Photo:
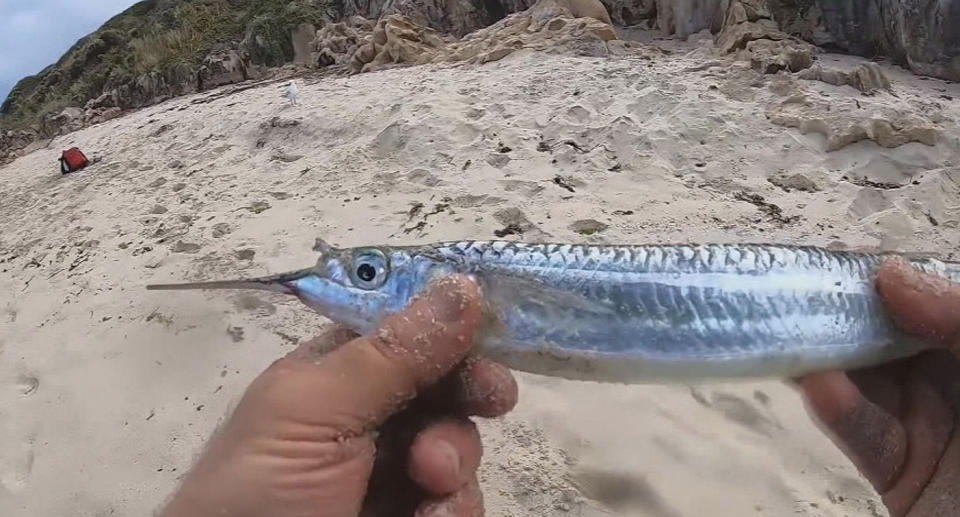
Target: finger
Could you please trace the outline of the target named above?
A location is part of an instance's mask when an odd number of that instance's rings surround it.
[[[514,408],[518,399],[518,385],[511,371],[505,366],[484,358],[473,357],[468,359],[462,367],[457,371],[455,392],[461,409],[465,414],[489,418],[500,416],[505,414]]]
[[[900,258],[887,260],[878,270],[876,281],[878,291],[895,321],[904,331],[945,346],[960,348],[960,286],[938,276],[925,274],[913,268],[907,260]]]
[[[955,515],[957,510],[960,506],[960,490],[956,490],[960,483],[960,441],[960,433],[954,433],[953,437],[938,465],[933,478],[928,484],[926,489],[911,509],[908,515],[914,517],[943,517]]]
[[[463,488],[474,477],[479,466],[482,453],[482,447],[479,434],[474,424],[467,419],[447,419],[430,424],[421,431],[414,440],[410,448],[408,468],[408,474],[421,488],[433,495],[443,495],[452,494]]]
[[[940,394],[925,380],[918,377],[907,383],[905,404],[906,412],[903,420],[906,431],[908,453],[900,476],[883,496],[884,502],[893,517],[905,515],[920,496],[934,473],[948,444],[953,428],[954,414],[950,407]]]
[[[866,399],[880,407],[883,411],[895,417],[899,417],[903,412],[903,389],[905,372],[914,366],[913,357],[905,360],[900,360],[874,367],[845,372],[847,376],[859,390]]]
[[[903,426],[891,415],[865,398],[845,374],[841,372],[829,372],[810,375],[801,380],[801,387],[808,409],[826,429],[828,435],[872,484],[877,491],[883,492],[897,479],[905,460],[907,452],[907,436]]]
[[[432,500],[425,501],[416,511],[416,517],[483,517],[484,513],[483,496],[475,475],[465,487],[450,495]]]
[[[374,428],[416,396],[419,390],[437,381],[464,358],[472,344],[474,330],[480,320],[479,288],[465,276],[453,276],[438,281],[400,313],[388,317],[374,334],[356,339],[310,361],[284,358],[273,365],[259,382],[270,386],[273,399],[278,399],[275,410],[297,413],[283,416],[317,428],[325,428],[348,435],[361,433]]]
[[[465,416],[478,416],[486,418],[501,416],[513,409],[517,402],[518,396],[517,383],[510,370],[504,366],[488,359],[472,356],[464,360],[456,370],[422,395],[424,402],[438,412],[445,412]]]
[[[286,357],[305,361],[309,361],[318,359],[327,353],[359,336],[360,335],[346,327],[335,325],[326,329],[319,335],[298,345],[295,349],[288,353]]]

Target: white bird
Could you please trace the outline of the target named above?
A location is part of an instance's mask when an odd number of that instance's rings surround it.
[[[292,104],[297,105],[297,99],[298,89],[295,81],[291,80],[288,84],[284,95]]]

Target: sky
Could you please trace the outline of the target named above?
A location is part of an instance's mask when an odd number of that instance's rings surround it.
[[[0,104],[4,100],[12,87],[23,77],[34,74],[53,63],[80,38],[94,31],[108,19],[134,4],[137,0],[0,0]]]

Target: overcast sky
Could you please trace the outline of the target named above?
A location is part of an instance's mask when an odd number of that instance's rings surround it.
[[[108,19],[134,4],[137,0],[0,0],[0,104],[4,100],[12,87],[23,77],[34,74],[53,63],[80,38],[92,32]]]

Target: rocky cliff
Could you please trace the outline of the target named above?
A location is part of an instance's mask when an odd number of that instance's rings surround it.
[[[36,75],[20,80],[0,107],[3,126],[13,128],[41,125],[69,106],[78,107],[109,93],[101,102],[114,102],[113,107],[124,109],[143,106],[164,98],[179,95],[221,83],[223,75],[235,81],[248,78],[256,67],[278,66],[292,60],[295,55],[290,34],[297,26],[307,23],[319,24],[340,17],[339,2],[306,0],[147,0],[138,3],[106,22],[100,29],[81,39],[56,62]]]
[[[532,6],[533,0],[147,0],[137,4],[105,23],[100,29],[77,42],[59,61],[36,75],[20,81],[0,107],[1,148],[24,139],[24,134],[55,135],[117,116],[122,110],[150,105],[162,99],[261,76],[267,69],[292,62],[315,67],[349,63],[352,56],[342,54],[363,51],[371,60],[376,50],[330,23],[364,18],[371,25],[397,14],[415,25],[458,39]],[[601,0],[609,15],[593,17],[619,25],[640,24],[682,37],[707,29],[723,38],[737,37],[777,42],[785,35],[831,49],[871,57],[885,55],[919,73],[960,81],[960,0]],[[742,13],[764,13],[760,24],[756,19],[729,20]],[[737,28],[750,34],[731,35],[727,27],[748,21]],[[8,133],[14,129],[29,131],[16,138]],[[317,41],[330,43],[331,48],[317,48]],[[360,37],[374,37],[367,29]]]

